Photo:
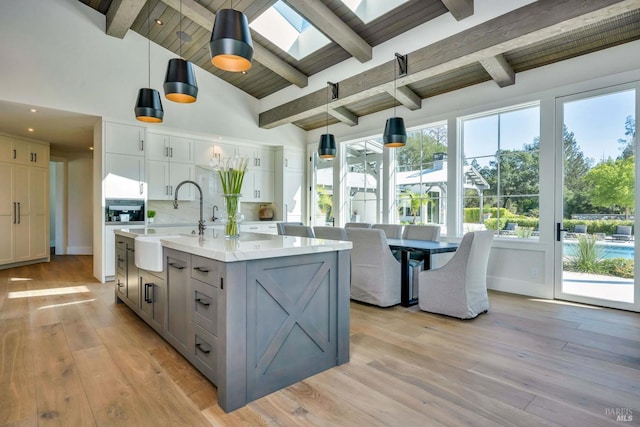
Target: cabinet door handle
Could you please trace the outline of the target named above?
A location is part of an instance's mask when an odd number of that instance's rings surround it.
[[[142,139],[140,139],[140,151],[144,151],[144,140]]]
[[[288,167],[288,159],[285,159],[285,167]]]
[[[221,290],[224,289],[224,282],[222,276],[220,279],[220,288]]]
[[[117,287],[119,288],[124,287],[124,284],[120,282],[120,279],[118,279]]]
[[[17,151],[15,148],[13,151],[13,159],[16,159],[17,157]]]
[[[38,163],[37,162],[37,153],[34,153],[34,162]]]
[[[164,149],[164,157],[169,157],[169,148],[165,146]]]
[[[144,295],[144,299],[146,303],[152,303],[153,301],[153,295],[152,295],[154,283],[145,283]]]
[[[179,270],[183,270],[184,268],[185,267],[176,263],[169,263],[169,267],[170,266],[174,268]]]
[[[19,201],[17,204],[17,223],[20,224],[21,222],[21,205]]]
[[[17,204],[15,201],[13,204],[13,214],[14,212],[13,224],[16,224],[17,222]]]
[[[210,271],[207,268],[203,267],[194,267],[193,269],[200,272],[204,273],[208,273]]]
[[[200,298],[196,298],[195,301],[199,304],[205,307],[209,307],[210,305],[210,303],[208,302],[206,302]]]
[[[143,192],[143,185],[144,185],[142,182],[138,185],[140,185],[139,194],[143,194],[144,190]]]
[[[30,153],[30,162],[33,162],[33,153]]]
[[[169,149],[169,154],[170,152],[169,157],[171,157],[172,159],[173,155],[173,149],[171,146]]]
[[[205,354],[209,354],[211,350],[203,348],[203,347],[201,343],[197,343],[195,346],[196,348]]]

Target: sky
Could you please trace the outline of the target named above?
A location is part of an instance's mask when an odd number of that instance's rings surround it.
[[[592,158],[595,164],[608,157],[616,158],[620,153],[622,145],[618,143],[618,139],[625,138],[625,122],[628,115],[634,116],[635,106],[635,94],[633,90],[626,91],[585,98],[564,103],[564,122],[570,131],[574,133],[577,142],[585,157]],[[522,149],[524,144],[531,144],[540,131],[539,114],[539,107],[536,106],[500,114],[500,124],[501,134],[498,136],[498,114],[464,121],[464,149],[466,157],[494,156],[499,142],[501,149]],[[478,160],[481,165],[487,163],[490,159]]]

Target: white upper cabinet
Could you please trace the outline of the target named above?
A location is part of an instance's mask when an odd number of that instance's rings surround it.
[[[46,144],[22,140],[3,135],[0,135],[0,161],[39,167],[49,167],[49,146]]]
[[[187,138],[179,137],[156,133],[147,132],[147,141],[146,156],[147,160],[164,160],[172,162],[185,163],[193,163],[193,139]]]
[[[248,168],[253,170],[272,171],[274,170],[274,151],[269,148],[263,148],[247,146],[238,146],[237,151],[237,155],[245,156],[249,158]]]
[[[107,122],[105,124],[105,152],[140,156],[144,156],[145,148],[145,128],[138,126]]]
[[[111,153],[107,153],[105,157],[105,174],[104,178],[105,198],[123,198],[140,199],[146,197],[146,192],[144,163],[144,157],[135,156]]]

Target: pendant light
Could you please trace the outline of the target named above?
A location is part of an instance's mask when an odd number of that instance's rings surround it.
[[[401,147],[406,144],[407,136],[403,118],[396,116],[396,91],[397,75],[403,76],[407,74],[407,55],[402,55],[395,53],[396,61],[394,64],[394,117],[387,119],[383,135],[384,147],[394,148]],[[399,65],[399,73],[396,73],[395,63]]]
[[[159,91],[150,88],[150,16],[150,6],[148,1],[147,5],[148,13],[147,21],[148,55],[148,88],[143,88],[139,89],[135,110],[136,119],[144,122],[157,123],[161,123],[163,120],[163,114],[164,114],[161,102]]]
[[[209,44],[212,64],[218,68],[226,71],[237,72],[245,72],[251,68],[251,62],[254,49],[252,43],[247,17],[244,13],[233,9],[233,4],[231,1],[231,9],[220,9],[216,14],[211,38]]]
[[[331,159],[335,158],[337,150],[334,135],[329,133],[329,125],[328,123],[329,119],[329,115],[328,111],[330,98],[329,95],[329,88],[331,88],[331,99],[338,99],[338,83],[327,82],[327,102],[326,106],[327,110],[326,115],[326,134],[321,135],[318,148],[318,153],[320,158]]]
[[[182,58],[182,38],[184,33],[182,31],[182,0],[180,2],[180,28],[177,34],[179,39],[179,52],[180,58],[174,58],[169,60],[164,84],[163,86],[166,98],[172,101],[180,103],[192,103],[196,101],[197,97],[198,89],[192,62],[187,61]]]

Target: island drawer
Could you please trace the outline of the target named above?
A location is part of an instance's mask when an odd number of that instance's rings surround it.
[[[220,262],[207,258],[202,257],[192,254],[191,259],[192,270],[191,268],[191,277],[214,286],[218,286],[220,274]]]
[[[211,381],[216,385],[218,380],[217,375],[217,338],[207,332],[196,324],[192,324],[192,329],[193,333],[192,340],[192,347],[190,353],[190,359],[195,366]]]
[[[197,324],[214,335],[218,335],[217,327],[218,299],[218,288],[198,280],[191,279],[192,305],[192,321]]]

